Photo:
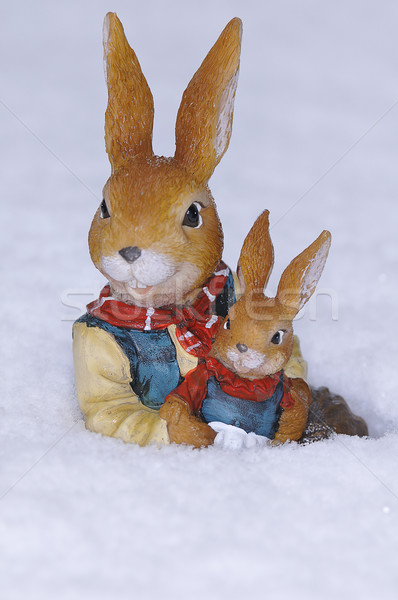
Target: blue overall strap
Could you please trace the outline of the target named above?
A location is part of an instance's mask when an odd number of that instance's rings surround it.
[[[87,313],[80,318],[77,322],[85,322],[88,327],[98,327],[112,334],[130,362],[130,369],[132,381],[130,385],[141,402],[149,408],[158,409],[163,405],[166,396],[182,381],[177,360],[176,350],[167,329],[147,332],[119,327],[110,324]]]

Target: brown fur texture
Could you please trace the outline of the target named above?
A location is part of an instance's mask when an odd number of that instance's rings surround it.
[[[194,76],[183,96],[176,123],[176,152],[173,158],[158,157],[152,152],[153,102],[152,96],[135,54],[128,44],[122,25],[115,13],[108,13],[104,25],[104,53],[108,91],[108,103],[105,122],[106,147],[113,172],[104,189],[104,200],[94,217],[89,235],[89,248],[93,262],[109,281],[113,296],[129,304],[156,308],[190,303],[210,276],[221,259],[223,244],[222,227],[207,182],[228,146],[231,134],[233,104],[239,69],[241,22],[235,18],[228,24]],[[186,216],[194,207],[200,213],[198,226],[186,225]],[[127,248],[135,248],[137,259],[127,261],[120,253]]]
[[[312,398],[309,386],[303,379],[298,378],[293,380],[293,384],[290,389],[290,393],[294,401],[294,406],[288,409],[284,409],[279,422],[279,427],[274,439],[274,444],[283,443],[290,441],[298,441],[301,437],[306,426]]]
[[[233,112],[233,103],[239,71],[240,49],[242,33],[242,24],[239,18],[235,18],[230,21],[194,76],[184,93],[177,117],[176,128],[176,147],[175,158],[191,172],[199,182],[207,181],[227,149],[232,128]],[[221,138],[217,144],[217,137],[225,137],[225,144]],[[202,102],[197,103],[199,97]]]
[[[152,95],[137,58],[134,52],[127,42],[121,22],[114,13],[107,13],[104,22],[104,56],[106,67],[106,78],[109,92],[108,105],[105,117],[105,136],[106,148],[113,171],[127,164],[129,160],[138,156],[148,157],[152,155],[152,132],[154,113],[154,107]]]
[[[160,408],[160,415],[167,423],[167,427],[170,439],[170,441],[179,444],[184,444],[191,445],[197,448],[206,447],[213,444],[216,434],[212,428],[193,414],[191,408],[179,396],[174,395]]]
[[[264,211],[260,217],[256,220],[244,241],[237,267],[237,272],[241,287],[241,294],[259,294],[261,302],[263,302],[263,291],[268,282],[274,263],[274,251],[272,242],[270,236],[266,233],[269,229],[269,211]]]
[[[277,292],[277,298],[285,307],[289,307],[296,314],[304,305],[312,295],[314,291],[321,274],[329,252],[331,237],[329,231],[323,231],[317,239],[305,250],[294,259],[285,270],[281,277]]]

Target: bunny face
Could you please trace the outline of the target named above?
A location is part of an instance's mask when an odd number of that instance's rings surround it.
[[[275,299],[264,296],[264,289],[268,281],[273,265],[273,248],[269,232],[269,211],[264,211],[257,219],[245,240],[242,249],[237,270],[243,292],[242,298],[234,304],[217,335],[211,354],[230,370],[245,378],[252,379],[259,379],[277,372],[283,368],[291,356],[293,345],[293,319],[312,295],[325,265],[331,241],[330,233],[325,231],[305,250],[292,261],[282,274]]]
[[[113,293],[122,300],[141,306],[157,307],[183,303],[191,293],[210,277],[221,257],[223,245],[222,227],[208,185],[199,185],[172,159],[153,157],[143,163],[135,162],[111,176],[104,188],[104,199],[94,218],[89,235],[89,246],[93,262],[111,283]]]
[[[225,365],[229,369],[248,379],[259,379],[279,371],[288,361],[291,355],[293,343],[293,329],[291,320],[288,313],[282,307],[277,300],[263,297],[255,299],[244,296],[233,306],[218,333],[212,349],[212,355]]]
[[[232,18],[206,57],[184,92],[176,122],[176,150],[173,158],[155,156],[152,149],[152,132],[154,112],[152,95],[135,54],[128,44],[122,25],[114,12],[107,14],[104,24],[104,52],[108,93],[108,103],[105,119],[105,143],[113,173],[104,188],[104,198],[94,217],[89,235],[90,254],[95,265],[109,280],[113,295],[124,302],[143,307],[158,307],[189,303],[208,279],[221,259],[223,244],[222,229],[207,182],[228,147],[231,134],[234,98],[238,78],[241,36],[241,21]]]

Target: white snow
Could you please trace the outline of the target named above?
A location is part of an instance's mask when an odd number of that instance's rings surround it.
[[[224,598],[395,599],[398,594],[398,491],[397,312],[398,83],[397,4],[386,0],[246,2],[236,0],[134,3],[125,1],[52,2],[40,0],[4,5],[1,39],[2,83],[0,96],[2,188],[1,234],[2,276],[2,388],[0,408],[0,598],[5,599],[218,599]],[[259,212],[268,207],[277,263],[269,287],[271,296],[286,265],[324,229],[330,230],[334,239],[319,287],[332,293],[309,302],[296,326],[313,385],[326,385],[347,398],[354,410],[368,420],[372,439],[340,437],[312,445],[194,451],[183,447],[141,448],[87,432],[75,398],[70,327],[80,312],[73,307],[93,300],[105,282],[90,263],[86,235],[110,169],[104,148],[103,131],[106,91],[102,70],[101,26],[106,11],[117,11],[149,81],[156,103],[154,148],[167,156],[174,152],[174,122],[183,89],[229,19],[240,15],[244,25],[242,56],[231,143],[210,183],[225,230],[225,261],[234,268],[242,242]],[[332,299],[338,299],[338,319],[332,319]]]

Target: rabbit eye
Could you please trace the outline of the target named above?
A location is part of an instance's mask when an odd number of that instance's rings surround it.
[[[185,214],[183,222],[183,226],[187,226],[193,228],[197,228],[201,226],[203,221],[200,215],[200,213],[202,206],[198,202],[194,202],[188,209]]]
[[[224,329],[229,330],[230,328],[230,320],[231,319],[227,318],[224,323],[223,326]]]
[[[103,199],[100,205],[101,213],[101,218],[104,219],[110,218],[110,216],[106,203],[105,199]]]
[[[284,330],[278,330],[273,336],[271,339],[271,342],[276,345],[280,345],[282,341],[284,332]]]

